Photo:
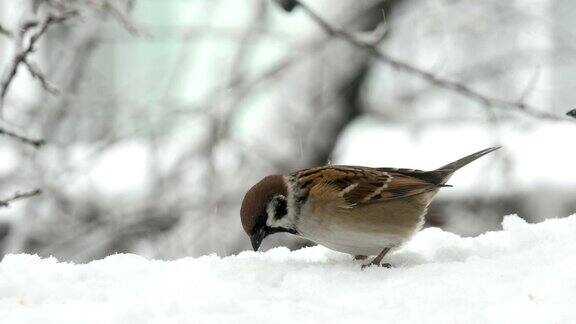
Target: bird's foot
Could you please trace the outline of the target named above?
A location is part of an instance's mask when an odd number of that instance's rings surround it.
[[[372,262],[371,262],[367,264],[363,264],[361,267],[362,270],[368,267],[377,266],[387,268],[392,268],[392,265],[389,263],[384,263],[380,264]]]
[[[364,255],[355,255],[354,258],[354,260],[364,260],[368,258],[368,256]]]

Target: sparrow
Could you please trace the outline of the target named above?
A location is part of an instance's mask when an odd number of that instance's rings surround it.
[[[371,262],[362,266],[381,266],[390,267],[389,263],[381,263],[384,256],[392,250],[398,248],[423,227],[428,206],[441,187],[450,187],[445,184],[456,170],[501,147],[492,147],[472,154],[432,171],[396,168],[376,168],[360,166],[328,165],[296,171],[286,175],[277,174],[266,176],[247,191],[242,202],[240,213],[243,228],[250,238],[253,249],[258,250],[264,238],[271,234],[285,232],[300,236],[333,250],[353,255],[357,259],[365,259],[369,256],[376,256]]]

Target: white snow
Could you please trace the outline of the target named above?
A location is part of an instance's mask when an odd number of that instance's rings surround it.
[[[359,262],[353,262],[350,256],[315,247],[291,252],[284,248],[275,248],[264,253],[246,252],[223,258],[212,256],[165,261],[148,260],[136,255],[115,255],[86,264],[59,263],[54,257],[45,259],[30,255],[6,255],[0,265],[0,323],[296,323],[534,323],[576,323],[576,215],[562,219],[553,219],[537,224],[528,224],[515,216],[505,217],[502,231],[492,232],[473,238],[463,238],[435,228],[426,229],[388,259],[396,268],[370,268],[361,272]]]

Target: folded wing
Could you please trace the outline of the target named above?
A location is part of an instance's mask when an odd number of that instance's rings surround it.
[[[310,192],[317,199],[330,200],[341,208],[352,208],[363,205],[376,203],[383,201],[403,198],[438,189],[441,186],[427,181],[427,172],[416,170],[384,168],[373,168],[350,166],[327,166],[306,170],[295,174],[301,183],[302,193],[307,196]]]

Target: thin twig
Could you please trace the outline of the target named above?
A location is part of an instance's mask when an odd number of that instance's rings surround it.
[[[116,0],[111,1],[109,0],[90,0],[88,3],[97,8],[104,11],[108,11],[119,23],[123,25],[126,30],[133,36],[141,36],[150,37],[150,34],[140,26],[140,24],[136,21],[126,12],[118,7]]]
[[[10,204],[18,200],[19,200],[36,196],[42,193],[40,189],[36,189],[31,191],[25,192],[17,192],[10,197],[2,200],[0,200],[0,207],[9,207]]]
[[[482,94],[462,83],[442,78],[428,71],[423,70],[415,66],[392,57],[377,47],[376,44],[364,42],[351,33],[341,29],[332,26],[304,3],[298,0],[294,0],[310,18],[314,21],[329,35],[343,40],[354,46],[365,50],[372,56],[398,70],[417,76],[438,87],[450,90],[477,102],[485,106],[496,107],[506,109],[512,109],[525,114],[538,118],[550,120],[570,120],[562,116],[546,112],[533,106],[517,101],[512,101],[490,97]]]
[[[17,51],[12,60],[12,64],[8,67],[0,84],[0,110],[1,110],[9,88],[16,75],[18,68],[21,64],[27,65],[29,70],[35,78],[39,80],[45,89],[53,93],[54,88],[50,86],[43,74],[29,62],[27,64],[28,56],[35,51],[35,47],[38,41],[46,32],[51,25],[61,23],[72,17],[77,15],[77,11],[72,11],[59,15],[49,15],[40,26],[40,29],[34,34],[30,38],[27,45],[21,51]],[[26,32],[33,27],[37,25],[37,22],[32,21],[27,23],[21,27],[21,41],[23,41]]]
[[[541,68],[538,64],[534,70],[534,71],[530,79],[526,85],[520,96],[518,100],[518,102],[523,104],[534,89],[536,84],[538,81],[541,74]]]
[[[45,141],[41,139],[31,139],[21,135],[16,134],[16,133],[0,128],[0,135],[2,135],[10,137],[20,141],[26,144],[31,145],[36,148],[38,148],[45,144]]]
[[[60,94],[59,93],[59,89],[57,88],[48,81],[45,76],[40,70],[40,69],[37,64],[26,59],[22,62],[28,69],[28,70],[33,77],[39,81],[44,89],[50,93],[54,95]]]

